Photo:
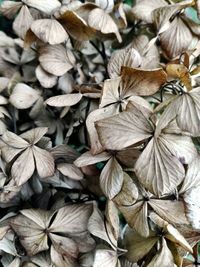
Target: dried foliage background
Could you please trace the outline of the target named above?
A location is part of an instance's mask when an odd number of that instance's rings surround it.
[[[200,239],[200,138],[200,39],[200,0],[175,1],[171,0],[143,0],[129,1],[97,0],[93,1],[59,0],[32,0],[10,1],[1,1],[0,12],[4,23],[0,32],[0,245],[0,261],[2,267],[79,267],[190,267],[199,265],[198,246]]]

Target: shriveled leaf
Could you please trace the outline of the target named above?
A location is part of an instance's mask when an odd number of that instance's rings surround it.
[[[40,19],[35,21],[34,21],[31,26],[31,29],[34,34],[42,41],[51,45],[54,45],[62,43],[68,38],[68,35],[62,25],[54,19]]]

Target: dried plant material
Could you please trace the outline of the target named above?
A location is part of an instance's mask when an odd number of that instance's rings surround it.
[[[36,72],[36,76],[39,81],[42,87],[43,86],[45,88],[50,88],[54,87],[57,83],[57,77],[53,75],[48,73],[44,70],[43,70],[41,66],[38,66],[36,69],[35,74]]]
[[[82,94],[79,93],[75,94],[77,93],[73,94],[69,94],[58,96],[52,97],[47,100],[46,103],[51,106],[62,107],[68,106],[72,106],[78,103],[82,98]]]
[[[117,255],[115,251],[103,249],[100,249],[96,251],[94,261],[94,267],[98,267],[102,266],[103,267],[105,266],[110,267],[115,267],[119,265],[117,265],[118,259]],[[103,264],[102,262],[102,258],[104,259]]]
[[[9,18],[13,18],[14,16],[22,6],[22,3],[21,2],[5,1],[1,3],[0,10],[3,15]]]
[[[60,2],[57,0],[52,0],[48,1],[48,5],[47,5],[45,0],[22,0],[23,3],[29,6],[37,9],[45,13],[50,15],[54,11],[61,6]]]
[[[23,83],[18,83],[14,88],[9,100],[12,105],[19,109],[26,109],[31,107],[40,97],[40,92]]]
[[[62,25],[57,22],[56,20],[52,19],[43,19],[41,20],[36,20],[32,23],[31,28],[32,32],[42,41],[51,45],[54,45],[62,43],[68,38],[68,36],[65,30],[62,26]]]
[[[88,22],[89,26],[97,30],[102,32],[104,34],[115,33],[116,36],[119,42],[123,41],[122,40],[117,26],[109,14],[108,14],[103,10],[99,8],[95,8],[89,13]]]
[[[26,6],[22,6],[22,7],[13,24],[13,28],[16,33],[22,38],[24,38],[26,34],[26,33],[32,24],[34,20],[29,10]]]
[[[40,49],[40,55],[39,60],[41,65],[44,70],[53,75],[57,76],[61,76],[71,69],[72,69],[75,63],[75,59],[73,54],[70,50],[65,48],[61,45],[50,46],[48,45]]]
[[[140,54],[135,49],[131,48],[127,48],[120,51],[115,51],[112,55],[108,64],[108,71],[110,78],[114,78],[120,76],[121,74],[121,68],[122,66],[131,67],[136,67],[134,68],[140,67],[141,63],[142,65],[142,60]]]
[[[43,178],[53,175],[54,171],[54,160],[52,155],[47,151],[36,146],[43,136],[47,131],[47,128],[36,128],[25,133],[20,137],[10,132],[6,132],[2,137],[1,142],[1,147],[3,155],[7,162],[9,162],[17,155],[21,152],[23,152],[14,162],[12,166],[11,173],[12,177],[17,185],[19,186],[23,184],[32,176],[35,169],[36,169],[40,177]],[[12,150],[12,154],[11,158],[9,154]]]

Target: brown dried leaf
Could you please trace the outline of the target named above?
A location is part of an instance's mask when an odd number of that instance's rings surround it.
[[[68,35],[62,25],[54,19],[38,19],[40,20],[36,20],[32,23],[31,28],[32,32],[42,41],[51,45],[54,45],[62,43],[68,38]]]

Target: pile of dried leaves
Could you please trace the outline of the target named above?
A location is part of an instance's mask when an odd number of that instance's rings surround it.
[[[144,267],[190,267],[198,265],[198,244],[200,237],[200,138],[200,25],[188,15],[187,9],[192,9],[198,19],[200,15],[200,0],[175,1],[169,0],[137,0],[132,7],[120,1],[106,0],[85,1],[69,0],[25,0],[5,1],[1,4],[0,13],[12,22],[11,34],[0,32],[0,243],[0,262],[3,267]]]

